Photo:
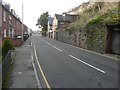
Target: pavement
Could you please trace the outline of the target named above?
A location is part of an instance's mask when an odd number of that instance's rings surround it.
[[[16,53],[15,60],[13,62],[13,70],[11,72],[10,79],[8,84],[8,88],[37,88],[37,84],[34,71],[33,62],[31,58],[31,53],[30,38],[24,42],[22,46],[16,48]]]

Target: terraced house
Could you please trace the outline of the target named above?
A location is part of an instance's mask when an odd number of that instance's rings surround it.
[[[22,23],[20,19],[13,9],[10,9],[10,5],[8,4],[4,4],[6,3],[1,2],[0,9],[1,14],[0,12],[0,20],[1,18],[0,22],[1,20],[0,24],[3,24],[0,26],[1,28],[1,34],[2,40],[3,42],[5,38],[10,38],[12,41],[15,47],[16,46],[20,46],[22,44],[22,40],[20,37],[19,39],[16,37],[21,36],[22,32]]]

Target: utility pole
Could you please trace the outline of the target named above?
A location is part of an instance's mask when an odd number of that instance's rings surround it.
[[[24,27],[23,29],[23,23],[24,17],[23,19],[24,15],[23,17],[24,13],[24,1],[22,0],[22,34],[21,32],[22,36],[21,34],[22,38],[22,43],[24,41],[23,38],[24,38],[23,35],[24,29],[23,31]]]

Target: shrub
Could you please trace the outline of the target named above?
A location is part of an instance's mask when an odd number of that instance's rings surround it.
[[[2,53],[3,59],[4,59],[6,55],[9,50],[14,49],[13,45],[10,39],[5,39],[2,47]]]
[[[99,22],[103,20],[102,19],[100,16],[96,16],[96,17],[89,21],[89,24],[94,24]]]

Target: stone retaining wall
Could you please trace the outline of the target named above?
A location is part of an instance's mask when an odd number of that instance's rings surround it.
[[[76,46],[86,49],[97,52],[101,53],[105,53],[106,51],[107,34],[107,30],[106,27],[97,26],[97,27],[95,26],[91,26],[93,27],[86,27],[82,29],[76,30],[72,30],[74,31],[70,34],[69,35],[69,31],[65,30],[58,31],[57,34],[58,32],[57,37],[58,37],[57,39],[58,41],[70,44]]]

